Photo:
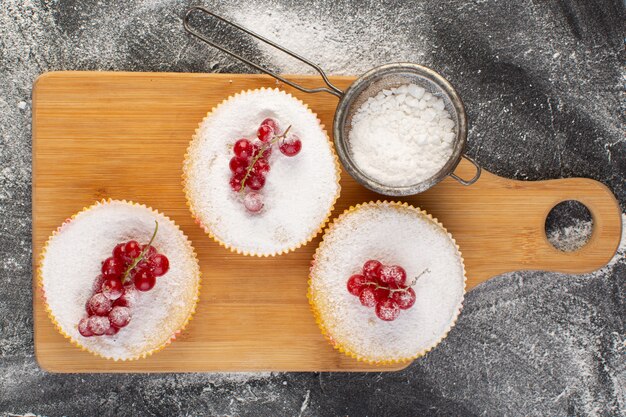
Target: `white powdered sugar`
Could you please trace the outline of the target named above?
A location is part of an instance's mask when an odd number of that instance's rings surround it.
[[[81,345],[92,351],[113,359],[130,359],[162,346],[182,327],[194,309],[198,297],[199,267],[190,243],[172,221],[146,207],[119,201],[112,201],[107,203],[99,203],[80,213],[71,221],[67,223],[50,239],[41,267],[43,286],[47,303],[62,330]],[[100,272],[101,264],[111,253],[116,244],[136,239],[140,244],[147,244],[155,228],[155,219],[160,224],[153,245],[169,259],[170,269],[164,276],[158,278],[153,290],[138,295],[136,304],[131,307],[132,320],[114,336],[83,337],[78,333],[77,324],[85,315],[85,304],[92,294],[92,286]]]
[[[317,254],[311,274],[311,296],[326,330],[331,338],[351,352],[369,360],[377,361],[409,358],[436,345],[452,326],[460,310],[464,292],[465,281],[462,260],[454,242],[442,228],[416,209],[387,203],[371,203],[338,218],[325,235]],[[348,292],[346,285],[350,276],[361,271],[363,264],[370,259],[378,260],[384,264],[402,266],[407,272],[408,282],[425,270],[429,270],[415,283],[416,302],[409,310],[401,310],[399,317],[390,322],[381,320],[376,316],[374,308],[362,306],[358,298]]]
[[[271,255],[288,251],[311,239],[325,222],[339,193],[337,162],[327,135],[314,114],[298,100],[283,91],[262,89],[240,93],[218,106],[201,124],[190,146],[184,166],[186,179],[185,188],[194,215],[219,241],[243,253],[259,255]],[[233,191],[229,183],[231,175],[228,163],[233,156],[233,145],[240,138],[255,139],[260,122],[269,117],[274,118],[283,130],[291,126],[290,132],[299,136],[302,142],[302,150],[294,157],[284,156],[275,145],[269,160],[271,168],[267,175],[264,188],[259,191],[263,196],[264,206],[260,213],[249,213],[244,206],[242,193]]]
[[[428,92],[422,87],[415,84],[410,84],[384,90],[374,96],[367,99],[354,114],[349,138],[350,150],[357,166],[370,178],[384,185],[391,186],[407,186],[417,184],[435,175],[445,164],[452,154],[455,137],[455,124],[441,99]]]

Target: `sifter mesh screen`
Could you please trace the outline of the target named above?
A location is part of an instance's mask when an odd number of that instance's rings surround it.
[[[420,192],[428,188],[454,170],[462,153],[467,133],[465,112],[462,102],[452,87],[440,76],[433,71],[420,66],[392,65],[375,68],[360,78],[347,90],[343,99],[339,104],[336,115],[334,128],[336,145],[339,152],[348,164],[350,173],[359,177],[377,188],[386,188],[387,193],[392,192],[388,195],[404,195],[409,189]],[[350,133],[352,126],[352,118],[365,101],[384,90],[407,84],[417,84],[435,96],[442,99],[446,109],[454,123],[453,129],[455,134],[452,155],[446,164],[435,174],[431,178],[409,186],[401,187],[389,187],[376,181],[362,172],[354,162],[350,146]],[[395,188],[398,193],[392,193]]]

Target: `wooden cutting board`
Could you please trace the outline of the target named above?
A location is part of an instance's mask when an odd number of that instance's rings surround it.
[[[181,167],[183,155],[194,130],[208,111],[229,95],[245,89],[280,86],[309,104],[327,127],[331,127],[337,98],[326,94],[306,94],[278,84],[272,77],[259,75],[84,72],[45,73],[36,81],[33,92],[33,271],[38,268],[38,256],[46,239],[68,216],[102,198],[129,199],[160,210],[177,222],[193,243],[199,255],[203,276],[203,285],[196,317],[176,342],[150,358],[126,363],[103,360],[76,348],[56,332],[44,311],[40,288],[34,283],[34,327],[36,356],[45,370],[61,372],[311,371],[371,371],[403,369],[402,365],[379,367],[362,364],[334,350],[321,335],[311,315],[306,297],[308,268],[319,237],[302,249],[276,258],[264,259],[235,255],[218,246],[195,225],[187,209],[181,186]],[[403,199],[430,212],[442,222],[455,237],[465,258],[469,289],[499,273],[532,268],[583,274],[601,267],[611,259],[619,243],[621,228],[620,210],[612,193],[600,182],[579,178],[532,182],[513,181],[485,172],[477,183],[466,188],[450,178],[419,196]],[[594,230],[588,245],[573,253],[560,252],[550,245],[544,233],[545,218],[554,205],[573,198],[588,206],[593,216]],[[334,216],[353,204],[384,198],[360,187],[348,174],[342,173],[342,192]],[[310,86],[319,85],[317,77],[292,76],[296,80]],[[468,178],[473,174],[471,165],[463,162],[456,172]],[[341,88],[348,86],[353,77],[332,77],[333,82]]]

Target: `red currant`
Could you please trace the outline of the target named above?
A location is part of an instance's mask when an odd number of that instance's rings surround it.
[[[152,272],[146,269],[141,269],[135,273],[134,278],[134,284],[137,289],[141,291],[148,291],[152,289],[156,283],[156,279]]]
[[[94,314],[100,316],[104,316],[108,315],[112,307],[112,301],[105,296],[101,293],[95,293],[88,301],[87,306],[88,312],[90,311]]]
[[[105,278],[114,277],[119,278],[123,274],[125,267],[124,262],[118,259],[113,257],[109,257],[103,262],[101,270],[102,274]]]
[[[133,259],[137,258],[141,253],[141,247],[138,242],[132,240],[128,242],[127,242],[124,249],[125,254],[132,260]]]
[[[130,322],[131,318],[130,308],[122,306],[115,306],[111,311],[108,316],[111,325],[115,327],[120,328],[125,327]]]
[[[249,164],[249,160],[247,158],[243,158],[235,156],[230,159],[229,166],[231,171],[236,174],[244,174],[247,170]]]
[[[389,298],[377,304],[376,305],[376,314],[381,320],[388,321],[393,321],[399,316],[400,310],[396,302],[393,299]]]
[[[302,143],[298,136],[294,134],[288,136],[283,140],[282,140],[279,146],[280,151],[285,155],[289,157],[293,157],[299,153],[302,147]]]
[[[142,246],[142,251],[145,250],[146,250],[145,256],[146,259],[149,259],[156,254],[157,254],[157,251],[155,247],[154,246],[150,246],[146,251],[147,244]]]
[[[263,149],[263,153],[262,158],[268,160],[272,152],[272,146],[268,144],[264,144],[264,143],[258,140],[253,144],[254,149],[253,151],[253,155],[255,158],[262,149]]]
[[[246,181],[245,185],[246,185],[252,190],[258,191],[259,190],[263,188],[265,184],[265,177],[263,174],[257,173],[251,173]]]
[[[374,295],[377,303],[378,303],[382,302],[390,297],[390,291],[386,288],[377,288],[375,289],[374,290]]]
[[[414,304],[416,300],[416,294],[412,288],[408,288],[406,291],[397,291],[393,293],[392,298],[397,304],[400,309],[407,309],[411,308]]]
[[[363,267],[363,275],[367,278],[371,280],[378,280],[380,276],[380,271],[383,265],[379,261],[373,260],[368,260]]]
[[[231,178],[229,183],[231,187],[232,190],[236,192],[240,191],[242,187],[242,181],[244,177],[244,175],[238,174],[234,174]]]
[[[137,301],[138,293],[136,287],[132,284],[128,284],[124,286],[124,291],[123,295],[114,302],[113,305],[116,306],[133,307]]]
[[[117,334],[119,331],[119,329],[111,325],[108,329],[104,334],[108,336],[111,336]]]
[[[97,276],[92,286],[92,291],[93,293],[101,291],[101,288],[104,281],[104,278],[102,274],[101,274]]]
[[[150,269],[149,261],[145,259],[143,259],[133,268],[132,273],[134,273],[142,269]]]
[[[169,269],[169,260],[165,255],[161,254],[157,254],[152,257],[148,263],[148,265],[152,273],[155,277],[159,277],[165,275]]]
[[[264,158],[260,158],[255,164],[252,172],[256,174],[265,174],[270,171],[270,166],[269,162],[265,159]]]
[[[279,131],[277,121],[271,118],[266,118],[261,122],[261,126],[266,125],[272,128],[276,134]]]
[[[108,317],[100,316],[89,316],[87,327],[94,335],[99,336],[104,334],[110,328],[110,323]]]
[[[275,131],[274,130],[271,126],[266,124],[262,124],[259,128],[257,132],[257,136],[262,142],[266,143],[271,141],[274,136]]]
[[[394,284],[398,286],[402,286],[405,285],[406,279],[406,271],[400,266],[395,265],[393,266],[383,266],[380,271],[380,282],[387,284]]]
[[[243,202],[245,207],[249,212],[254,213],[261,211],[264,206],[264,204],[262,195],[254,191],[250,191],[244,198]]]
[[[94,335],[92,331],[90,330],[88,325],[89,321],[89,318],[83,318],[79,321],[78,326],[78,330],[80,334],[84,337],[90,337]]]
[[[102,284],[101,289],[103,295],[110,300],[115,300],[119,298],[123,295],[124,289],[122,282],[119,278],[106,278]]]
[[[118,243],[114,248],[112,252],[113,257],[125,263],[125,262],[129,262],[130,260],[125,252],[125,243]]]
[[[347,289],[352,295],[359,296],[364,287],[366,286],[367,280],[364,276],[359,274],[356,274],[351,276],[347,282]]]
[[[251,142],[247,139],[243,138],[238,140],[234,145],[233,149],[234,153],[237,157],[244,158],[248,158],[252,157],[253,153],[253,147]]]
[[[363,288],[360,295],[359,296],[360,301],[363,306],[370,307],[374,307],[376,304],[374,289],[373,287],[368,286],[364,288]]]

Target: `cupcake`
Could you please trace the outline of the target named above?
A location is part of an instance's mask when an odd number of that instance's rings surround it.
[[[124,201],[103,200],[67,219],[51,236],[44,247],[38,271],[39,283],[43,290],[45,305],[48,314],[58,331],[78,347],[105,358],[117,360],[130,360],[148,356],[166,346],[181,332],[193,315],[198,298],[200,277],[199,265],[194,250],[186,237],[174,222],[162,214],[146,206]]]
[[[183,183],[188,203],[193,216],[206,233],[226,248],[244,255],[271,256],[288,252],[305,244],[316,236],[327,222],[340,191],[339,180],[339,164],[328,136],[317,117],[305,104],[283,91],[276,89],[260,89],[252,91],[245,91],[230,97],[211,111],[199,125],[188,148],[183,167]]]
[[[425,212],[406,204],[391,202],[371,202],[350,208],[333,222],[326,232],[315,256],[311,270],[308,297],[317,322],[323,333],[335,348],[357,359],[376,364],[405,362],[423,355],[439,343],[453,326],[462,306],[466,280],[463,260],[455,241],[440,223]]]

